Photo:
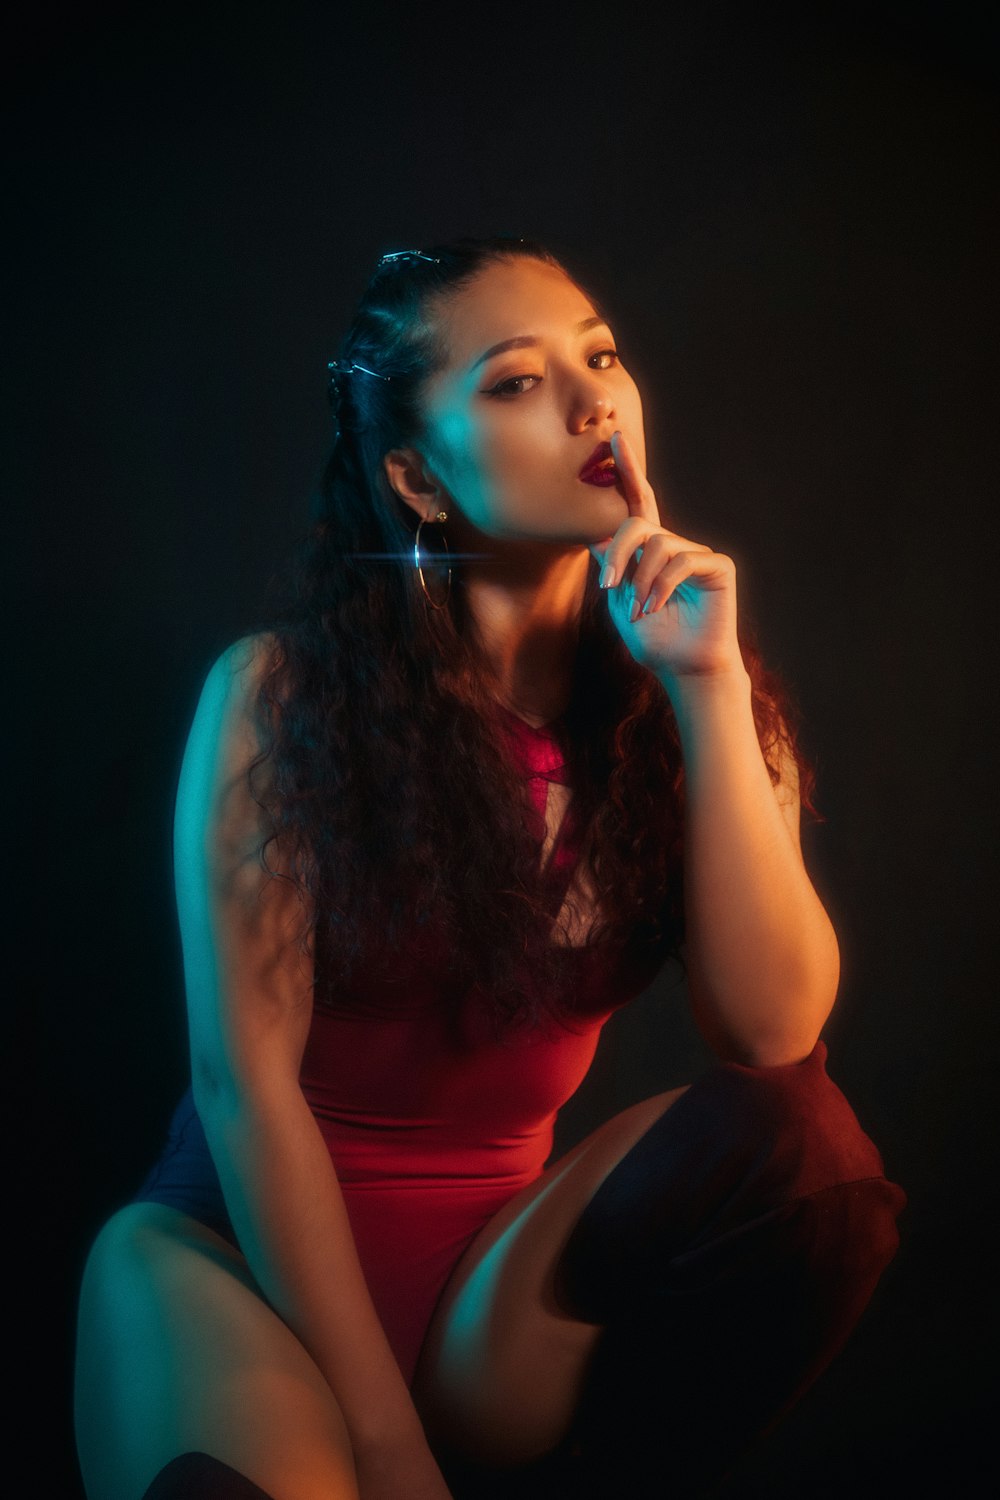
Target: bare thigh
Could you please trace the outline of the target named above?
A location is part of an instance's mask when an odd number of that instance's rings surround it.
[[[122,1209],[102,1229],[88,1258],[81,1294],[77,1349],[75,1413],[78,1448],[89,1500],[138,1500],[163,1464],[185,1450],[203,1451],[224,1461],[281,1500],[358,1500],[350,1443],[341,1412],[324,1378],[299,1341],[263,1299],[243,1256],[218,1235],[175,1209],[144,1202]]]
[[[602,1328],[576,1319],[561,1310],[554,1297],[554,1270],[574,1226],[599,1185],[642,1135],[685,1092],[688,1085],[651,1097],[614,1116],[546,1170],[539,1179],[508,1202],[477,1236],[455,1268],[429,1328],[413,1387],[414,1400],[432,1439],[443,1441],[477,1462],[503,1464],[528,1462],[551,1450],[565,1436],[581,1393],[587,1365]]]

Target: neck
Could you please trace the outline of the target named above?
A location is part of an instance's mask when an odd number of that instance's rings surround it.
[[[497,696],[510,708],[524,717],[544,723],[559,716],[568,704],[579,635],[580,616],[590,556],[587,548],[519,545],[517,549],[500,549],[463,573],[463,589],[478,641],[497,683]]]

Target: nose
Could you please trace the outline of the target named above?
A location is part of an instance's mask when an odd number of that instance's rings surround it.
[[[579,431],[589,426],[603,426],[616,418],[615,400],[603,376],[605,371],[587,371],[578,390],[573,409],[572,419]]]

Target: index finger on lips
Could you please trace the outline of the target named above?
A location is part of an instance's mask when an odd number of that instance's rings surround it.
[[[640,466],[634,451],[622,432],[618,430],[612,436],[611,442],[613,458],[621,476],[624,493],[631,515],[640,516],[651,524],[657,526],[661,524],[655,496],[647,478]]]

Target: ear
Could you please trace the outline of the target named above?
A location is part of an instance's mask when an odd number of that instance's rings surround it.
[[[384,457],[383,466],[390,486],[399,497],[416,512],[421,519],[431,518],[449,497],[427,468],[424,459],[414,448],[398,448],[389,451]]]

